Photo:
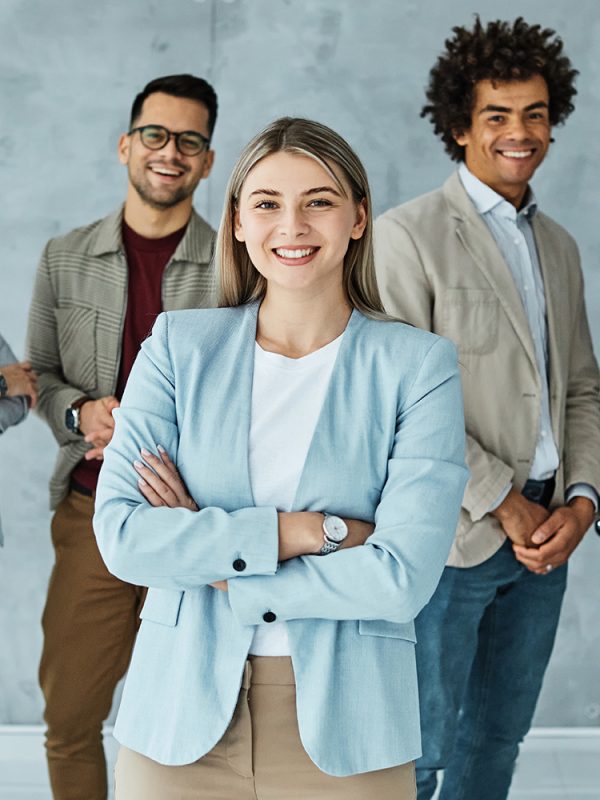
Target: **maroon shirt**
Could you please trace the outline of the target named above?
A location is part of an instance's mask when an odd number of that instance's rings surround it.
[[[141,345],[150,332],[158,314],[162,312],[162,277],[165,267],[184,235],[187,225],[165,237],[157,239],[149,239],[138,234],[123,221],[122,234],[128,269],[128,292],[122,339],[121,359],[115,394],[120,401],[132,367]],[[72,472],[72,481],[90,491],[95,491],[102,462],[97,460],[89,461],[82,460]]]

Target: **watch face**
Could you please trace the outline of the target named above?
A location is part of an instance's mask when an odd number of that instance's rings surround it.
[[[78,432],[78,427],[79,419],[78,410],[71,408],[67,408],[65,416],[65,423],[68,430],[74,433]]]
[[[6,396],[8,392],[8,388],[6,380],[4,376],[0,372],[0,397],[4,397]]]
[[[323,523],[323,526],[325,533],[330,540],[337,543],[343,542],[347,536],[348,530],[346,523],[339,517],[335,516],[326,516]]]

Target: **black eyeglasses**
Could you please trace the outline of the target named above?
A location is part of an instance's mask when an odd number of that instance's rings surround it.
[[[175,133],[160,125],[147,125],[131,129],[127,134],[130,136],[139,131],[142,144],[147,148],[153,150],[159,150],[166,146],[172,137],[175,139],[175,144],[177,149],[182,155],[191,156],[197,155],[204,151],[209,149],[210,143],[210,139],[196,131],[186,131]]]

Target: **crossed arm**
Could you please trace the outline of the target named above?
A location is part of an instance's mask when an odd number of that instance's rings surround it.
[[[164,448],[158,445],[158,456],[144,448],[140,451],[141,460],[136,460],[133,465],[139,475],[138,484],[141,493],[152,507],[186,508],[194,512],[199,511],[199,507],[189,493],[175,465]],[[317,555],[323,544],[323,515],[318,512],[278,512],[278,561],[283,562],[302,555]],[[360,520],[346,519],[348,535],[339,549],[363,545],[374,529],[374,525]],[[228,587],[227,579],[211,583],[212,588],[227,591]]]
[[[324,557],[312,557],[322,542],[322,516],[313,512],[278,513],[275,508],[241,506],[249,502],[246,494],[231,487],[232,508],[204,507],[196,511],[189,498],[179,495],[185,507],[153,506],[142,497],[132,466],[148,443],[161,443],[167,453],[179,457],[179,432],[174,402],[174,379],[166,337],[167,319],[159,317],[151,338],[145,342],[132,373],[116,423],[115,437],[106,451],[97,494],[94,525],[101,553],[111,571],[125,581],[162,588],[189,590],[227,580],[231,610],[242,624],[260,623],[265,610],[275,605],[279,620],[324,616],[334,619],[391,619],[401,622],[412,620],[432,595],[451,547],[466,476],[464,464],[464,425],[455,350],[449,343],[437,339],[426,355],[399,411],[391,453],[387,455],[387,477],[374,513],[375,530],[356,524],[356,537],[340,552]],[[424,502],[424,496],[437,498],[435,503]],[[142,471],[143,480],[149,485],[149,474]],[[235,569],[243,561],[243,572]]]

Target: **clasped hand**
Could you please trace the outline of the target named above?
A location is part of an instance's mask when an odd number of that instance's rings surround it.
[[[593,521],[595,511],[592,501],[583,497],[576,497],[568,505],[559,507],[551,512],[540,505],[528,500],[512,488],[507,497],[494,513],[501,524],[506,535],[513,543],[513,550],[516,558],[531,571],[540,575],[546,574],[566,562],[581,540]]]

